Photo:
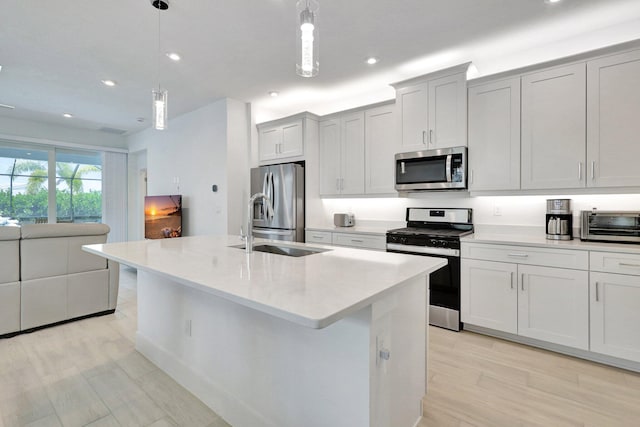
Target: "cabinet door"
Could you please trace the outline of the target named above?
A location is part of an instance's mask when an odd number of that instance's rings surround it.
[[[430,149],[435,149],[459,146],[466,146],[467,124],[467,104],[466,77],[464,73],[452,75],[428,81],[428,130],[427,141]]]
[[[277,149],[280,145],[282,141],[282,127],[273,127],[271,128],[260,129],[259,134],[259,161],[274,160],[277,156]]]
[[[342,154],[340,186],[340,190],[341,194],[364,194],[364,144],[365,135],[364,128],[364,112],[361,111],[343,116],[341,123],[342,129]]]
[[[365,111],[365,193],[370,194],[386,194],[395,192],[395,166],[394,155],[397,151],[396,146],[394,105],[387,105]]]
[[[578,188],[585,186],[586,134],[586,77],[585,64],[581,63],[523,76],[522,81],[522,166],[521,185],[523,189]]]
[[[282,127],[282,141],[277,150],[278,154],[277,153],[278,158],[301,156],[303,155],[303,127],[302,120],[298,120]]]
[[[461,310],[462,322],[510,333],[517,333],[518,308],[516,282],[517,264],[495,262],[466,259],[462,258],[461,263]]]
[[[518,301],[518,334],[523,336],[572,347],[588,350],[589,344],[589,292],[588,285],[589,277],[587,271],[524,265],[518,265],[519,274],[518,283],[519,292]]]
[[[637,163],[640,156],[640,144],[638,139],[640,134],[640,50],[610,56],[589,62],[587,66],[587,154],[589,173],[587,185],[595,187],[636,186],[640,185],[640,168]]]
[[[334,195],[339,194],[340,190],[341,156],[341,132],[340,119],[339,118],[319,122],[319,189],[320,195]]]
[[[468,92],[469,112],[468,146],[469,160],[469,182],[471,190],[511,190],[520,188],[520,78],[515,78],[471,87]]]
[[[592,272],[590,276],[590,315],[591,351],[640,362],[640,309],[640,281],[638,276],[634,276]]]
[[[428,91],[427,83],[423,83],[397,90],[396,95],[396,103],[398,110],[398,130],[400,134],[399,140],[401,141],[400,151],[405,152],[427,149],[427,123],[428,117],[427,110],[428,106],[427,89]]]

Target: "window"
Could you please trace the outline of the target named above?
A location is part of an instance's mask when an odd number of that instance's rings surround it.
[[[10,146],[0,147],[0,225],[4,225],[11,220],[16,220],[20,223],[46,222],[48,215],[48,152],[34,149],[15,148]]]
[[[65,150],[56,150],[56,202],[57,222],[100,222],[102,218],[102,166],[101,155],[97,153]]]
[[[51,213],[56,222],[102,222],[102,156],[99,152],[36,147],[32,148],[26,145],[17,146],[3,141],[0,145],[0,226],[16,222],[20,224],[49,222]],[[55,206],[49,207],[49,200],[55,201]],[[51,177],[49,171],[55,171],[55,175]]]

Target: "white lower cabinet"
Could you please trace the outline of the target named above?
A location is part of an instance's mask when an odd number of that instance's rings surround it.
[[[516,283],[517,264],[468,259],[461,259],[461,314],[463,322],[505,332],[517,334],[518,311]]]
[[[305,239],[306,243],[316,243],[339,246],[386,251],[386,235],[353,233],[337,232],[314,230],[306,230],[305,235]]]
[[[588,350],[589,344],[589,271],[515,263],[463,258],[461,262],[461,300],[462,322],[565,346]],[[529,260],[542,256],[540,248],[510,247],[510,253],[517,248],[517,254],[524,260]],[[475,251],[475,245],[463,245],[462,253],[491,253]],[[491,245],[478,245],[477,248],[487,249]],[[498,251],[505,246],[494,245]]]
[[[602,252],[590,252],[591,265],[590,282],[590,329],[591,351],[611,356],[640,362],[640,299],[640,255]]]
[[[518,265],[518,335],[585,350],[589,349],[589,289],[588,285],[589,273],[585,271],[525,265]]]

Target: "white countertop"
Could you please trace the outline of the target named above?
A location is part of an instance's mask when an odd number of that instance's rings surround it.
[[[476,232],[474,234],[462,237],[460,242],[475,243],[484,243],[527,246],[537,247],[595,251],[627,253],[636,253],[640,254],[640,244],[612,243],[588,241],[581,241],[578,237],[571,240],[563,241],[546,239],[544,232],[535,235],[529,234],[502,234],[494,232]]]
[[[265,242],[290,246],[327,248],[331,251],[296,258],[287,256],[258,252],[247,255],[243,249],[228,247],[242,243],[237,236],[194,236],[181,238],[89,245],[83,247],[86,251],[147,271],[162,275],[182,284],[207,292],[248,307],[312,328],[323,328],[391,293],[409,279],[435,271],[446,264],[446,259],[311,244],[274,242],[256,238],[256,243]]]

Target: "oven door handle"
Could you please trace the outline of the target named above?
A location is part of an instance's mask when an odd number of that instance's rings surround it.
[[[447,182],[452,182],[452,156],[450,153],[446,158],[446,178]]]
[[[440,248],[429,247],[399,244],[387,243],[386,247],[388,251],[400,252],[409,253],[418,253],[426,255],[437,255],[455,257],[460,257],[460,252],[458,249]]]

